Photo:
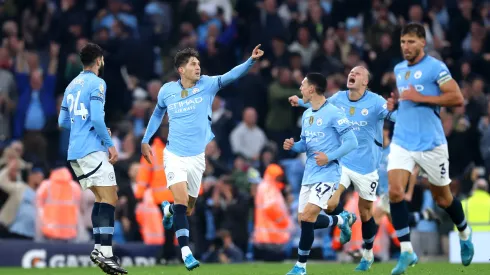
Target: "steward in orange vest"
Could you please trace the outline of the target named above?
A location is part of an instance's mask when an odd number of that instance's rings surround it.
[[[139,203],[136,208],[136,219],[138,223],[140,228],[140,232],[142,236],[144,243],[148,245],[163,245],[165,240],[164,237],[164,230],[162,220],[162,214],[158,207],[154,202],[153,198],[152,189],[147,189],[144,195],[143,201]]]
[[[284,174],[282,168],[276,164],[270,164],[265,171],[263,181],[258,185],[255,200],[255,221],[253,236],[255,254],[257,259],[267,261],[279,261],[284,260],[286,247],[291,238],[292,224],[291,216],[285,199],[282,194],[280,189],[283,185],[279,180]]]
[[[63,167],[52,171],[49,179],[42,182],[36,194],[36,203],[38,210],[38,226],[45,238],[57,240],[71,240],[76,238],[78,234],[78,225],[80,218],[81,186],[73,180],[71,173],[67,168]]]

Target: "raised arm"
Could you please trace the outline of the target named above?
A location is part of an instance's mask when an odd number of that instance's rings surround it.
[[[298,106],[300,106],[306,108],[310,108],[311,106],[311,104],[309,103],[304,103],[303,99],[298,99]]]
[[[218,82],[218,88],[220,89],[245,75],[254,63],[256,61],[262,57],[264,53],[260,48],[261,45],[259,43],[254,49],[250,58],[246,61],[243,63],[235,67],[228,72],[220,76],[216,77]]]
[[[391,111],[388,110],[387,106],[387,102],[383,97],[379,96],[378,97],[377,107],[378,119],[381,120],[385,120],[383,119],[389,120],[393,122],[396,122],[396,118],[397,110]]]

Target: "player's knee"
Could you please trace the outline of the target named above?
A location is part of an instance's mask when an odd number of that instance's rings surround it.
[[[317,214],[316,216],[315,213],[309,212],[304,212],[303,214],[302,212],[300,223],[301,221],[308,222],[315,222],[317,218]]]
[[[359,210],[359,214],[362,222],[366,222],[366,221],[370,220],[373,215],[373,202],[362,199],[359,204],[358,206]]]
[[[330,214],[333,213],[336,208],[337,207],[330,207],[330,204],[327,209],[324,209],[324,211],[326,214]]]
[[[397,185],[390,185],[389,192],[389,196],[390,202],[399,202],[403,200],[404,198],[404,191],[402,187]]]
[[[174,199],[174,204],[179,204],[183,205],[188,206],[188,201],[189,203],[187,196],[175,196]]]
[[[434,199],[437,205],[442,208],[446,208],[450,206],[452,202],[453,197],[448,198],[444,196],[434,196]]]
[[[333,212],[337,207],[339,203],[339,201],[337,200],[329,200],[327,204],[327,207],[326,212],[329,213]]]
[[[366,222],[366,221],[370,220],[373,215],[372,216],[372,212],[370,208],[360,208],[359,211],[360,217],[362,222]]]

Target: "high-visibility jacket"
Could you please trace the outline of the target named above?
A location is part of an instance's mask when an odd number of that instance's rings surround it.
[[[144,197],[142,202],[138,203],[136,210],[136,219],[140,227],[140,232],[142,236],[144,243],[148,245],[160,245],[164,243],[165,239],[163,234],[164,230],[162,220],[162,215],[156,204],[154,203],[153,196],[151,189],[148,189],[145,193]]]
[[[77,227],[80,217],[81,188],[79,184],[72,180],[72,176],[67,168],[61,168],[52,171],[49,179],[42,182],[36,194],[36,201],[38,212],[41,231],[45,237],[50,239],[67,240],[76,238],[78,232]]]
[[[140,168],[138,172],[136,180],[137,184],[135,194],[136,199],[143,199],[145,192],[149,187],[152,191],[153,199],[156,204],[160,204],[165,200],[173,203],[173,196],[171,192],[167,187],[167,182],[163,162],[165,145],[161,138],[156,137],[151,145],[153,153],[152,164],[148,163],[144,157],[141,157],[140,162]]]
[[[463,208],[467,222],[471,227],[474,232],[490,232],[490,194],[484,191],[480,190],[475,190],[472,195],[472,196],[462,201]]]
[[[253,240],[255,244],[284,244],[288,243],[291,237],[292,225],[291,215],[290,214],[285,200],[278,187],[278,182],[274,181],[268,174],[266,169],[264,180],[258,185],[255,200],[255,223],[254,227]],[[270,164],[278,167],[276,164]]]

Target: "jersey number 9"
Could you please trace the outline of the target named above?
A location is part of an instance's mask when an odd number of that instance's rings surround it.
[[[73,95],[74,94],[68,94],[66,99],[69,105],[69,109],[70,113],[73,112],[75,116],[81,116],[82,120],[86,120],[87,119],[88,111],[85,107],[84,103],[79,103],[79,99],[81,91],[78,91],[75,99]]]

